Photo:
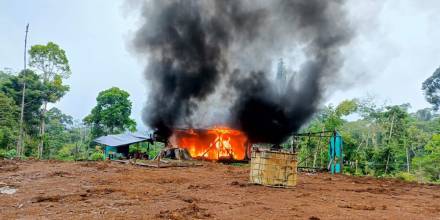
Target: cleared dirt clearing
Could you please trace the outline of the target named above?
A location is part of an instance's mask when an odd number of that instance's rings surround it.
[[[106,162],[67,162],[33,161],[20,162],[10,161],[0,161],[0,186],[9,186],[18,190],[12,195],[0,194],[0,219],[22,218],[27,219],[43,218],[58,219],[99,219],[103,218],[112,219],[233,219],[440,219],[440,186],[408,183],[392,180],[382,180],[364,177],[334,176],[327,174],[299,174],[298,185],[292,189],[279,189],[247,184],[249,172],[247,167],[238,167],[208,162],[198,167],[164,168],[149,168]]]

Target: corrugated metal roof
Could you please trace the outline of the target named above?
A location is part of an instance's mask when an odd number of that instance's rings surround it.
[[[94,142],[108,146],[119,146],[128,145],[141,142],[150,140],[151,138],[141,133],[122,133],[124,134],[111,135],[103,136],[95,139]]]

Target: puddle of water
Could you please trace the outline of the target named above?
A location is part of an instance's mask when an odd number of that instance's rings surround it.
[[[5,187],[0,187],[0,194],[6,194],[11,195],[16,193],[17,189],[7,186],[3,186]]]

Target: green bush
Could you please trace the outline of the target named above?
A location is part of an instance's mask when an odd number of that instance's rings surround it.
[[[395,177],[396,178],[404,181],[411,182],[417,181],[417,177],[413,174],[406,172],[399,172],[394,175]]]
[[[6,156],[8,158],[12,158],[16,157],[16,149],[10,149],[12,150],[7,151]]]
[[[137,152],[142,153],[146,153],[147,151],[147,143],[139,143],[131,145],[129,147],[129,153],[135,153]]]
[[[16,155],[16,149],[7,150],[5,149],[0,149],[0,158],[6,158],[11,159],[15,157]]]
[[[63,160],[68,161],[74,160],[74,154],[72,153],[73,149],[74,151],[75,145],[71,144],[66,144],[68,145],[64,145],[60,150],[58,150],[56,158],[59,160]]]
[[[90,156],[90,160],[97,161],[103,160],[104,159],[104,155],[103,153],[99,151],[97,151],[93,152]]]
[[[154,158],[164,147],[164,144],[163,144],[159,142],[155,142],[153,145],[150,145],[150,151],[148,152],[149,156],[150,159]]]

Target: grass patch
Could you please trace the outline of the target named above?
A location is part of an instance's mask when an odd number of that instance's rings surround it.
[[[239,167],[249,167],[250,165],[250,164],[246,162],[247,163],[241,162],[234,162],[232,163],[227,163],[227,165],[229,165]]]

